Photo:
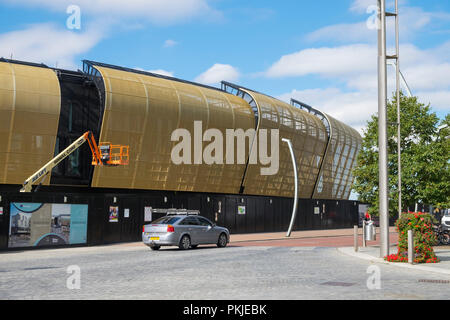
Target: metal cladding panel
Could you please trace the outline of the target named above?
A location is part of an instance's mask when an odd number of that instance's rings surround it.
[[[219,91],[187,83],[136,73],[99,66],[94,66],[102,75],[105,86],[105,110],[100,137],[100,141],[108,141],[114,144],[130,145],[130,165],[119,168],[97,167],[94,171],[92,186],[97,187],[183,191],[238,193],[245,168],[245,164],[239,165],[225,164],[225,146],[223,164],[206,165],[200,153],[201,164],[194,164],[194,142],[196,138],[194,131],[194,121],[202,121],[202,133],[208,129],[218,129],[222,134],[225,143],[226,129],[241,128],[245,130],[255,127],[255,120],[250,106],[242,99]],[[180,142],[171,140],[171,136],[175,129],[187,129],[191,137],[191,164],[174,164],[171,158],[172,148]],[[203,150],[211,142],[199,142]],[[197,137],[201,141],[202,137]]]
[[[353,178],[352,171],[356,164],[357,155],[361,147],[362,139],[360,135],[356,130],[328,115],[326,116],[330,124],[331,135],[317,185],[314,194],[314,199],[341,199],[345,200],[349,199],[353,182]]]
[[[276,175],[261,175],[260,169],[269,165],[253,164],[249,164],[244,183],[244,193],[247,194],[292,197],[294,193],[294,176],[290,152],[287,144],[281,141],[282,138],[291,139],[297,163],[299,184],[299,198],[311,198],[315,182],[319,172],[320,166],[326,147],[326,128],[318,118],[302,110],[295,108],[288,104],[262,94],[242,89],[251,95],[256,102],[258,107],[259,116],[258,133],[263,129],[268,129],[266,141],[270,141],[270,129],[279,129],[279,169]],[[270,143],[268,143],[267,154],[270,154]]]
[[[54,71],[50,69],[19,64],[0,62],[0,182],[7,184],[22,184],[24,180],[52,158],[54,154],[60,111],[60,103],[61,99],[59,81]],[[43,184],[49,184],[50,179],[46,179]]]

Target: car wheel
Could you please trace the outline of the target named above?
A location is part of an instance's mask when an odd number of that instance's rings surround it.
[[[442,235],[440,241],[441,239],[441,243],[444,245],[449,245],[450,243],[450,235],[447,233],[446,233]]]
[[[183,250],[186,250],[190,248],[191,246],[190,236],[184,235],[181,239],[179,244],[179,248]]]
[[[227,243],[227,237],[225,233],[221,233],[218,239],[217,246],[220,247],[226,247]]]
[[[161,246],[150,246],[151,249],[155,251],[159,250]]]

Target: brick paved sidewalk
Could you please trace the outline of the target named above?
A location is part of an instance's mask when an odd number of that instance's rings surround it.
[[[232,234],[230,237],[230,243],[246,242],[251,241],[283,240],[292,239],[316,238],[327,237],[353,236],[353,228],[348,229],[337,229],[317,230],[295,231],[292,232],[289,238],[286,237],[286,232],[266,233],[237,234]],[[395,233],[395,227],[390,227],[390,233]],[[362,235],[362,228],[358,228],[359,235]],[[379,228],[377,228],[377,234],[379,237]]]
[[[380,250],[379,246],[369,246],[365,248],[359,248],[358,252],[355,252],[353,247],[342,247],[338,249],[341,253],[358,258],[374,262],[375,263],[382,263],[400,267],[407,268],[429,272],[439,273],[445,275],[450,275],[450,246],[442,246],[434,247],[434,250],[437,256],[441,261],[435,264],[432,263],[428,264],[413,264],[393,262],[388,262],[380,257]],[[391,254],[397,252],[397,246],[391,246],[389,250]]]

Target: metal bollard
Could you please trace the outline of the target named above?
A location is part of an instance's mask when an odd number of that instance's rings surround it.
[[[415,255],[414,242],[414,231],[412,230],[408,230],[408,263],[413,264],[414,262]]]
[[[366,234],[365,236],[366,230],[366,224],[364,220],[363,219],[362,230],[362,245],[364,249],[366,246]]]
[[[356,253],[358,250],[358,227],[356,224],[354,227],[354,249]]]

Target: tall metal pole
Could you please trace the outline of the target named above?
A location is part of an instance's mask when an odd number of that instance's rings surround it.
[[[399,23],[398,0],[395,0],[395,8],[396,14],[395,18],[396,24],[395,28],[396,36],[396,57],[397,61],[396,74],[396,83],[397,105],[397,136],[398,170],[398,216],[400,219],[402,212],[402,189],[401,168],[402,170],[401,163],[401,126],[400,119],[401,121],[400,108],[400,70],[399,47]]]
[[[388,193],[388,179],[387,156],[387,112],[386,108],[387,104],[387,84],[386,29],[386,11],[385,0],[377,0],[380,11],[379,12],[380,23],[378,33],[378,109],[379,159],[379,205],[380,227],[380,256],[383,257],[389,254],[389,227],[388,210],[389,206]]]
[[[294,195],[294,201],[292,215],[291,220],[288,231],[287,232],[286,237],[290,237],[293,226],[295,221],[297,209],[298,197],[298,183],[297,166],[293,149],[291,141],[288,139],[283,138],[282,141],[287,143],[290,151],[292,162],[294,174],[294,180],[295,178],[294,184],[295,188]]]

